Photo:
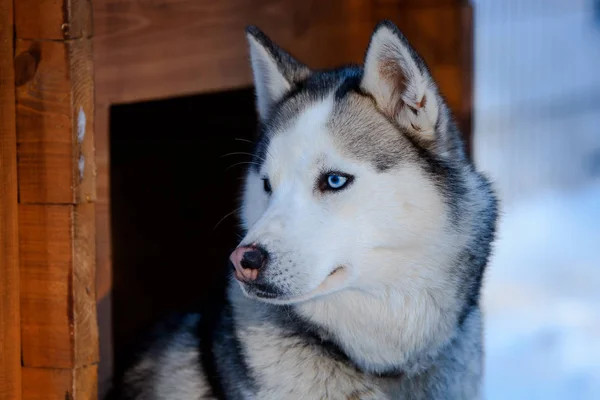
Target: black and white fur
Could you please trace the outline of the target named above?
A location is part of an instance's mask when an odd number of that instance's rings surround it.
[[[482,322],[479,301],[482,279],[493,241],[497,215],[495,196],[489,184],[466,157],[460,133],[425,63],[395,26],[386,20],[375,28],[363,66],[349,66],[333,70],[314,71],[292,58],[253,26],[247,30],[260,120],[260,135],[252,165],[247,172],[241,215],[246,234],[239,246],[259,245],[269,253],[268,263],[255,283],[230,282],[225,305],[213,316],[187,315],[165,324],[127,372],[114,395],[122,399],[242,399],[272,400],[289,399],[481,399],[483,359]],[[321,180],[333,171],[353,177],[347,188],[334,192],[321,188]]]

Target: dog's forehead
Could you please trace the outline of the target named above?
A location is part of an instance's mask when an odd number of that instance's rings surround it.
[[[330,78],[319,83],[308,86],[291,96],[281,104],[270,123],[266,125],[264,133],[257,146],[255,159],[258,171],[267,158],[278,158],[277,163],[307,160],[334,154],[361,162],[368,162],[379,171],[384,171],[398,164],[411,146],[399,129],[378,111],[372,99],[356,90],[356,76],[336,79]]]
[[[270,142],[268,152],[274,157],[290,162],[304,160],[314,159],[322,156],[324,152],[330,153],[336,150],[331,140],[331,136],[328,131],[334,107],[334,101],[332,95],[321,100],[313,102],[307,106],[277,132],[273,136]]]

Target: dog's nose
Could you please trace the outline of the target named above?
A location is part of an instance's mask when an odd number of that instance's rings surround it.
[[[242,246],[244,247],[239,247],[232,252],[230,259],[235,269],[234,272],[236,279],[245,282],[253,281],[257,279],[259,271],[265,264],[268,256],[268,253],[262,248],[254,246]]]

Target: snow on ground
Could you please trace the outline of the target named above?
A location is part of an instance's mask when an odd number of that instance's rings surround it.
[[[483,300],[486,319],[486,399],[491,400],[543,399],[548,400],[600,400],[600,183],[579,190],[548,192],[531,199],[515,203],[504,211],[494,256],[488,270]]]

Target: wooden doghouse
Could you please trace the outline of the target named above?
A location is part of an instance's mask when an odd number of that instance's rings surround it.
[[[244,28],[249,23],[257,26],[311,67],[320,68],[361,61],[371,32],[377,21],[384,18],[395,21],[425,58],[467,136],[471,130],[472,12],[467,0],[14,0],[0,1],[0,400],[39,399],[93,399],[122,365],[122,356],[143,330],[167,312],[210,304],[211,296],[222,288],[227,252],[235,243],[235,218],[220,219],[235,208],[240,171],[227,166],[248,160],[220,158],[226,152],[245,152],[254,134],[255,114]]]

